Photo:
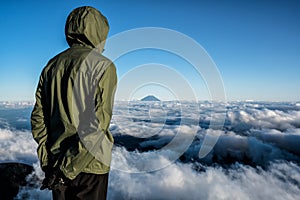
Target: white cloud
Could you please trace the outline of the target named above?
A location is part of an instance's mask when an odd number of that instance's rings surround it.
[[[2,162],[17,161],[26,163],[31,164],[37,161],[37,157],[36,152],[37,145],[33,139],[31,133],[28,131],[22,131],[14,130],[14,131],[7,129],[0,129],[0,161]]]
[[[208,128],[209,120],[217,116],[210,113],[219,113],[223,106],[202,101],[197,109],[195,102],[167,103],[153,105],[150,115],[147,107],[140,102],[131,103],[132,113],[128,113],[128,102],[117,102],[114,111],[116,120],[112,121],[111,128],[114,135],[119,137],[126,135],[143,138],[143,142],[138,143],[143,151],[134,150],[130,151],[123,147],[115,146],[113,153],[112,170],[110,174],[108,199],[229,199],[288,199],[297,199],[300,195],[300,160],[299,156],[300,136],[300,114],[299,105],[292,103],[231,102],[226,104],[228,108],[225,128],[221,130],[213,130]],[[16,161],[34,164],[34,173],[38,178],[38,182],[42,180],[43,175],[37,162],[36,144],[32,138],[30,131],[13,130],[9,127],[0,129],[0,162]],[[165,147],[177,134],[180,129],[185,135],[193,132],[200,122],[202,128],[198,129],[195,139],[184,155],[182,159],[175,162],[169,159],[178,156],[177,152],[166,149],[153,149]],[[210,154],[201,161],[198,157],[198,153],[204,138],[206,134],[215,135],[220,135],[218,142]],[[19,194],[19,198],[40,199],[51,199],[51,193],[47,191],[40,191],[37,184],[33,187],[23,187]],[[168,119],[174,120],[167,124],[163,123]],[[158,169],[149,173],[145,173],[150,169]],[[125,141],[124,145],[130,145],[130,141]],[[184,118],[185,123],[181,123],[180,117]],[[180,142],[173,145],[180,146]]]
[[[237,106],[239,107],[228,111],[228,119],[234,127],[243,129],[252,128],[265,128],[283,130],[300,127],[300,110],[290,110],[290,108],[286,110],[280,108],[276,109],[276,106],[274,109],[262,108],[256,106],[250,107],[245,108],[242,104]]]
[[[259,168],[246,167],[237,163],[234,169],[226,170],[220,167],[206,167],[204,172],[196,172],[193,168],[193,164],[186,164],[176,163],[156,172],[139,174],[130,174],[112,170],[110,176],[109,195],[109,199],[204,199],[213,200],[226,199],[230,200],[241,199],[245,200],[250,199],[297,199],[300,194],[300,189],[295,183],[300,184],[300,179],[299,175],[300,169],[298,165],[291,163],[284,163],[272,164],[267,172]],[[280,172],[281,176],[277,176]]]

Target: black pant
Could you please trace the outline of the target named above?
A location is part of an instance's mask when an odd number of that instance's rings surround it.
[[[60,190],[53,190],[52,194],[53,196],[53,200],[86,200],[105,200],[107,195],[108,179],[108,172],[107,174],[97,175],[99,174],[94,174],[80,173],[79,175],[66,186]]]

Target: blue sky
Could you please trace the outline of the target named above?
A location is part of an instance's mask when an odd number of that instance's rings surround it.
[[[145,0],[112,0],[108,1],[100,0],[94,1],[84,0],[22,1],[13,0],[1,2],[0,11],[1,42],[0,54],[0,100],[33,100],[39,74],[49,59],[68,47],[64,35],[64,26],[66,18],[70,11],[78,6],[89,5],[96,7],[108,18],[111,26],[109,36],[134,28],[147,27],[162,27],[178,31],[192,38],[202,45],[217,65],[223,80],[228,100],[244,100],[248,99],[274,101],[300,101],[300,95],[299,89],[300,83],[300,2],[287,0],[277,1],[221,1]],[[131,54],[117,61],[118,74],[120,78],[136,65],[148,61],[152,51],[145,51]],[[178,64],[185,62],[174,60],[171,64],[180,73],[184,73],[185,78],[189,80],[199,99],[205,99],[207,91],[203,91],[203,80],[194,76],[192,70],[187,70]],[[167,59],[169,55],[162,52],[155,62],[160,63]],[[161,99],[168,99],[167,95]]]

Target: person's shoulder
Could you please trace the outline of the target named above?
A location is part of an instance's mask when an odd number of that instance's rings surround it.
[[[95,48],[96,49],[94,49],[90,52],[89,56],[94,59],[105,62],[112,62],[112,61],[101,53]]]
[[[66,49],[57,54],[48,60],[47,64],[44,67],[41,74],[44,77],[48,77],[49,73],[51,74],[51,73],[57,66],[58,61],[63,57],[65,57],[64,55],[71,49],[69,48],[67,49]]]
[[[102,67],[106,68],[110,66],[114,67],[115,69],[115,66],[112,60],[107,57],[101,53],[98,52],[100,51],[94,50],[89,54],[89,58],[92,59],[92,60],[98,62],[93,64],[96,64],[93,66],[97,67],[104,68]]]
[[[104,71],[111,70],[116,70],[116,68],[114,62],[108,58],[101,54],[101,55],[103,58],[104,64],[103,65]]]
[[[62,51],[51,58],[49,60],[45,68],[49,67],[49,66],[57,61],[60,57],[64,56],[64,54],[65,54],[71,49],[69,48],[67,49],[63,51]]]

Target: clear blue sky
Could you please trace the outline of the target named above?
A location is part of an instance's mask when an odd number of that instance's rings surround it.
[[[64,35],[64,26],[67,15],[76,7],[84,5],[91,5],[100,10],[109,20],[111,28],[109,35],[110,36],[129,29],[149,26],[169,28],[183,33],[194,39],[205,48],[216,64],[222,76],[228,100],[244,100],[248,99],[280,101],[284,100],[293,101],[300,101],[300,1],[283,0],[279,1],[224,1],[174,0],[97,0],[93,1],[85,0],[77,0],[25,1],[12,0],[1,2],[0,11],[1,42],[0,55],[0,100],[33,100],[35,90],[40,72],[50,58],[68,47]],[[120,77],[134,66],[130,66],[131,62],[142,57],[137,54],[138,58],[130,55],[123,64],[121,59],[117,62],[118,76]],[[191,76],[191,84],[196,88],[196,83]],[[201,94],[196,95],[201,99]],[[177,66],[179,73],[181,68]],[[162,53],[161,58],[165,58]]]

